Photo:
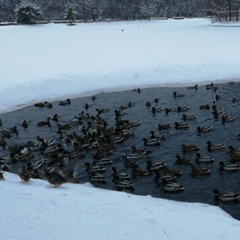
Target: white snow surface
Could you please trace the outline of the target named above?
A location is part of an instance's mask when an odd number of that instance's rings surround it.
[[[0,27],[0,98],[1,102],[0,112],[8,112],[39,101],[51,101],[63,99],[67,97],[79,97],[94,94],[99,92],[118,91],[140,87],[159,86],[180,86],[215,82],[240,81],[240,50],[238,46],[240,41],[240,30],[235,27],[214,27],[208,19],[195,19],[173,20],[164,20],[77,24],[73,26],[54,24],[30,26],[8,26]],[[2,239],[11,240],[26,240],[31,239],[38,240],[77,240],[81,239],[88,240],[98,239],[105,240],[135,239],[142,240],[148,239],[155,240],[208,240],[218,239],[231,240],[240,239],[240,223],[218,207],[200,203],[186,203],[145,196],[139,196],[128,193],[93,188],[90,184],[65,184],[57,188],[51,187],[47,181],[32,179],[27,183],[22,183],[17,175],[5,172],[5,180],[0,181],[1,197],[1,219],[0,230]]]
[[[23,26],[5,26],[0,28],[0,80],[1,84],[0,95],[1,102],[0,113],[12,110],[41,101],[52,101],[72,97],[78,97],[103,92],[153,86],[181,86],[195,83],[202,84],[219,81],[224,82],[228,80],[238,80],[240,76],[239,60],[240,52],[239,44],[240,36],[239,28],[233,27],[214,27],[208,19],[196,19],[174,20],[165,20],[99,23],[81,23],[71,26],[60,24],[54,24]]]

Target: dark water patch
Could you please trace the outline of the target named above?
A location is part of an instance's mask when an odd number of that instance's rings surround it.
[[[96,94],[97,99],[93,102],[90,96],[71,100],[71,105],[59,106],[57,102],[52,103],[53,108],[39,108],[32,106],[16,111],[0,115],[2,122],[1,131],[16,125],[19,135],[13,134],[10,140],[6,138],[7,144],[6,149],[2,149],[0,156],[10,158],[10,153],[7,147],[19,144],[25,144],[29,141],[35,142],[38,135],[46,140],[55,139],[57,144],[63,143],[56,124],[69,124],[69,120],[82,112],[96,116],[96,109],[109,108],[108,112],[101,114],[108,123],[108,127],[115,126],[115,110],[123,106],[127,107],[120,120],[141,121],[141,125],[129,129],[134,136],[118,144],[108,158],[113,159],[113,164],[105,165],[106,169],[102,174],[108,179],[106,184],[93,184],[97,187],[107,189],[117,189],[112,179],[112,167],[115,166],[119,172],[124,172],[131,175],[131,169],[124,167],[123,156],[131,154],[131,146],[152,151],[151,162],[164,161],[169,168],[177,168],[182,171],[182,175],[175,180],[185,187],[184,191],[177,193],[168,193],[155,183],[154,175],[138,178],[131,178],[135,189],[134,194],[143,195],[151,195],[156,197],[189,202],[200,202],[215,205],[214,197],[211,193],[214,188],[224,191],[229,191],[240,193],[239,185],[240,181],[240,172],[228,173],[219,169],[218,161],[230,162],[230,157],[228,151],[228,146],[240,147],[238,136],[240,132],[239,117],[240,119],[239,102],[232,103],[232,97],[239,97],[240,84],[217,84],[218,88],[216,92],[212,90],[206,90],[205,86],[198,87],[199,90],[183,88],[155,88],[143,89],[140,94],[136,91],[129,91]],[[80,182],[88,182],[89,176],[86,171],[85,162],[92,163],[96,150],[94,148],[70,159],[67,165],[54,166],[63,171],[71,170]],[[209,176],[192,177],[190,165],[176,165],[176,154],[191,160],[194,165],[211,169]],[[195,156],[196,152],[183,153],[181,149],[182,144],[194,144],[199,146],[201,155],[209,155],[213,157],[215,162],[207,164],[197,164]],[[200,110],[198,106],[206,104],[212,106],[213,101],[228,114],[237,117],[234,121],[223,124],[220,117],[216,119],[212,113],[212,107],[208,110]],[[156,135],[165,134],[167,139],[162,141],[160,146],[143,146],[143,137],[149,138],[151,129]],[[240,204],[226,204],[220,203],[219,206],[235,218],[240,220]],[[185,121],[189,123],[189,129],[175,129],[175,122],[183,122],[182,117],[183,113],[196,116],[196,119]],[[60,116],[58,122],[51,121],[51,127],[36,127],[38,121],[45,121],[50,115],[56,113]],[[208,151],[206,143],[209,139],[213,143],[222,143],[226,145],[225,150]],[[165,108],[173,108],[186,105],[190,108],[186,111],[165,113]],[[197,134],[197,126],[212,125],[212,130],[206,133]],[[34,158],[31,160],[32,164],[44,157],[38,150],[33,150]],[[146,162],[148,158],[144,157],[137,160],[140,169],[146,170]],[[17,173],[21,162],[10,162],[12,172]],[[83,137],[78,124],[71,126],[71,131]],[[89,121],[95,126],[95,120],[83,118],[80,125],[87,127]],[[170,129],[161,131],[158,130],[158,124],[170,124]],[[152,114],[152,106],[156,107],[161,106],[164,110]],[[25,119],[30,124],[25,130],[20,123]],[[72,143],[66,143],[67,151],[72,152],[73,148]],[[174,91],[185,96],[173,98]],[[216,100],[216,94],[226,96],[222,99]],[[87,102],[90,106],[86,111],[84,107]],[[147,101],[151,102],[151,107],[146,106]],[[129,102],[133,103],[132,108],[127,106]],[[158,103],[154,102],[155,97],[159,99]],[[45,163],[41,168],[46,167]]]

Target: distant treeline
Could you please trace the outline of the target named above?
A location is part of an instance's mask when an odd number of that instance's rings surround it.
[[[123,20],[127,20],[148,19],[166,17],[200,17],[212,14],[218,16],[220,21],[222,16],[218,13],[224,12],[224,18],[228,17],[232,9],[238,9],[238,1],[234,0],[0,0],[0,22],[18,22],[18,12],[21,8],[23,13],[29,14],[24,10],[28,5],[38,13],[36,17],[38,21],[49,21],[69,19],[73,21],[76,20],[85,22],[90,21]]]

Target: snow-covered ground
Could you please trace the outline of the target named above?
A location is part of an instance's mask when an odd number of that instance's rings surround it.
[[[44,100],[51,101],[93,94],[102,91],[110,91],[152,86],[177,86],[209,83],[218,81],[225,82],[232,80],[236,81],[240,80],[240,50],[238,46],[240,41],[240,31],[236,28],[213,27],[208,19],[187,19],[183,20],[166,20],[79,24],[72,26],[51,24],[38,26],[6,26],[0,28],[0,112],[6,112]],[[218,207],[199,203],[183,203],[145,196],[138,196],[126,193],[93,188],[90,184],[65,184],[58,188],[53,188],[46,182],[42,180],[32,180],[28,183],[21,183],[19,176],[8,173],[4,173],[5,180],[0,181],[1,197],[1,217],[0,231],[3,239],[14,240],[38,239],[53,240],[69,239],[73,240],[110,239],[133,239],[143,240],[148,239],[177,240],[207,240],[218,239],[231,240],[240,238],[240,223]]]

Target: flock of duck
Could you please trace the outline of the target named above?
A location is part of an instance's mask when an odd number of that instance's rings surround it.
[[[205,120],[197,122],[202,113],[196,115],[190,114],[192,107],[184,101],[186,94],[174,91],[170,99],[179,106],[168,106],[169,102],[163,102],[160,96],[150,96],[144,102],[136,99],[146,90],[139,88],[130,93],[137,101],[128,101],[112,109],[107,107],[101,108],[96,104],[99,96],[92,96],[89,102],[80,107],[80,113],[70,117],[63,117],[65,110],[72,106],[72,100],[68,99],[56,103],[44,102],[35,103],[34,108],[39,109],[38,114],[43,111],[44,119],[34,122],[26,118],[13,126],[8,126],[8,120],[0,119],[0,145],[3,150],[0,159],[1,170],[0,179],[4,180],[4,171],[16,172],[22,182],[26,182],[33,178],[43,178],[56,188],[66,182],[75,183],[81,183],[87,180],[80,178],[85,174],[90,182],[94,185],[99,186],[107,182],[111,182],[116,190],[135,192],[138,179],[149,177],[153,180],[155,185],[163,191],[171,193],[183,193],[187,188],[178,182],[186,173],[190,173],[193,178],[199,178],[211,175],[211,169],[207,167],[217,161],[211,154],[219,151],[221,155],[226,153],[230,162],[218,161],[218,170],[226,172],[240,172],[240,167],[237,163],[240,159],[240,149],[231,146],[239,140],[239,134],[234,131],[235,136],[230,136],[236,139],[232,145],[227,146],[223,143],[215,143],[208,139],[205,141],[206,137],[213,129],[215,125],[205,124]],[[206,92],[210,92],[212,101],[196,106],[194,112],[203,112],[212,123],[224,125],[234,123],[236,116],[228,113],[221,106],[221,101],[228,101],[235,105],[239,102],[237,96],[231,96],[230,100],[221,94],[221,89],[213,83],[204,86]],[[236,202],[240,196],[232,191],[220,192],[217,188],[213,188],[211,193],[214,193],[216,202]],[[169,149],[175,159],[174,163],[164,160],[164,152],[160,149],[167,145],[168,139],[179,133],[178,138],[170,141],[176,141],[179,148]],[[205,152],[201,153],[202,146],[187,141],[192,122],[198,125],[194,130],[196,136],[204,136]],[[145,122],[144,118],[132,120],[131,114],[138,116],[134,109],[136,105],[141,112],[145,111],[152,117]],[[22,134],[26,135],[31,128],[37,128],[38,135],[33,139],[20,138]],[[199,87],[197,85],[186,88],[192,95],[197,94]],[[80,162],[81,174],[77,176],[74,166]],[[55,112],[56,106],[64,109],[61,114]],[[46,138],[48,132],[52,134],[53,138]],[[137,130],[141,125],[141,135]],[[228,84],[235,86],[234,82]],[[157,154],[162,152],[161,157]],[[221,129],[218,134],[221,135]],[[178,142],[180,138],[182,143]]]

